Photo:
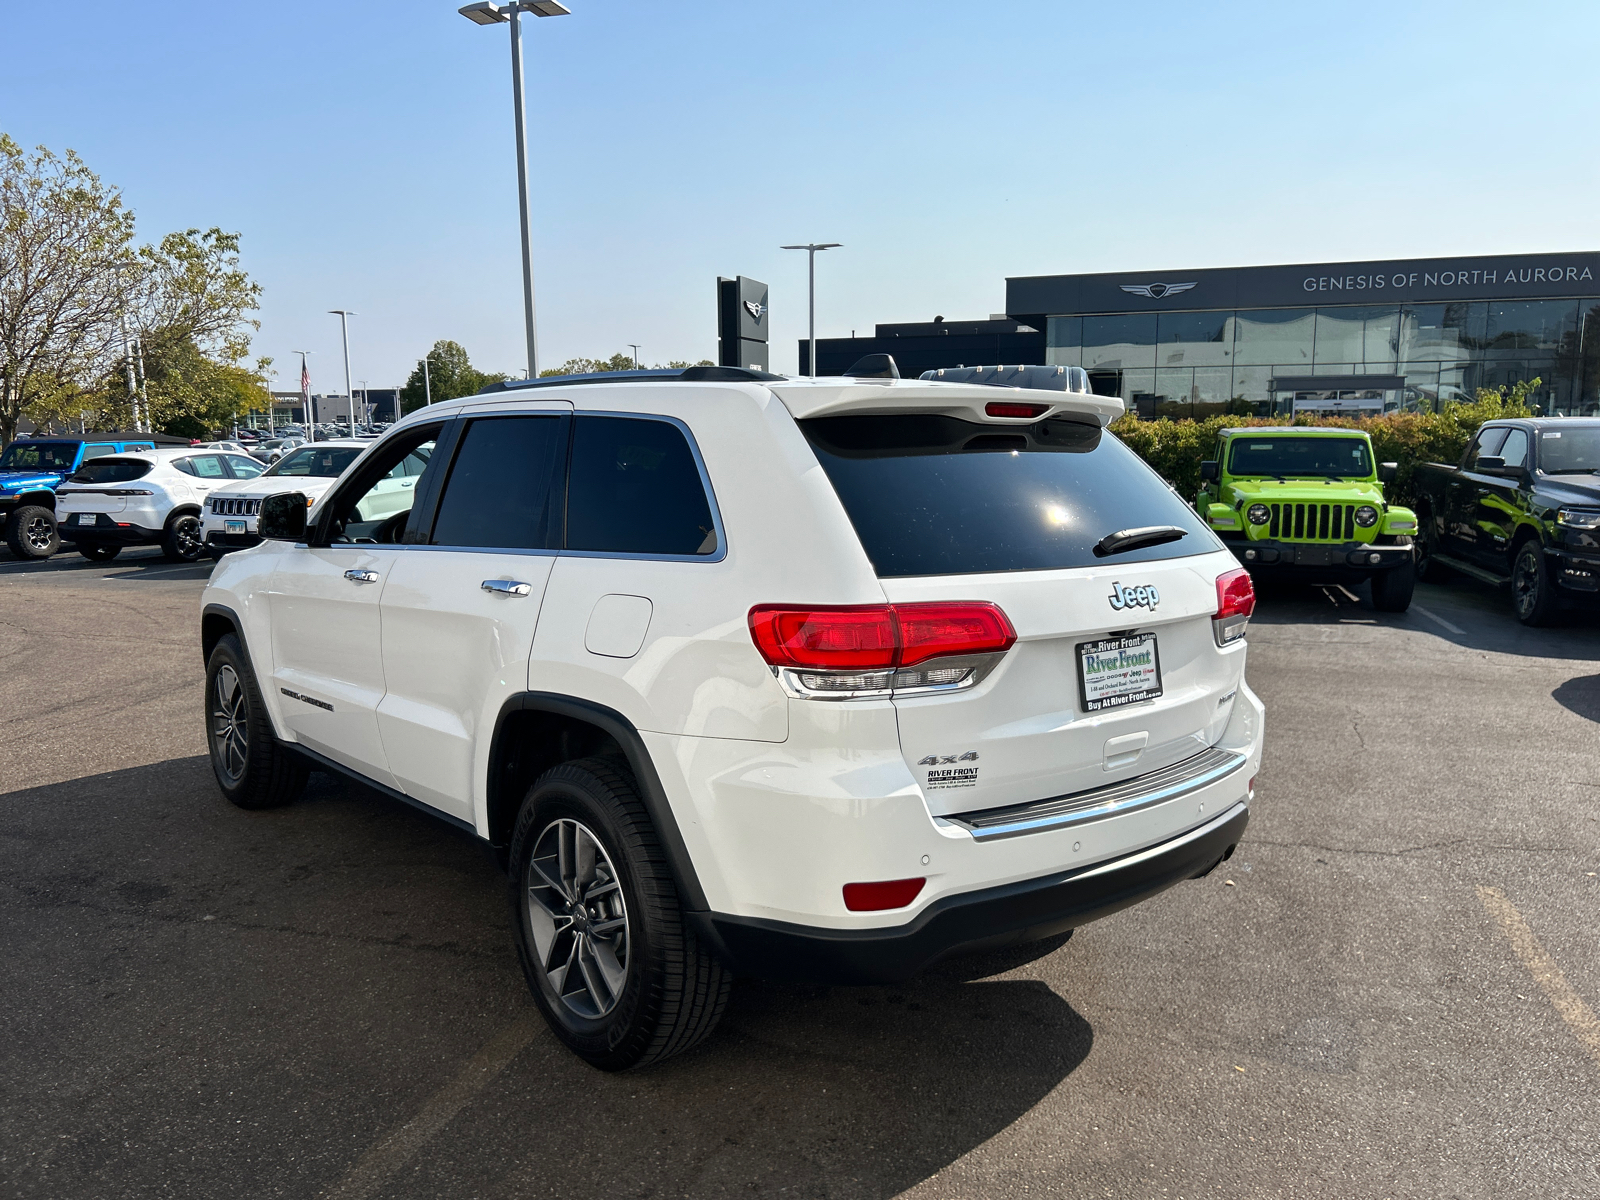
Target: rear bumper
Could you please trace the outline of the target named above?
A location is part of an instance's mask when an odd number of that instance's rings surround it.
[[[1360,542],[1334,543],[1297,543],[1266,539],[1251,541],[1229,539],[1226,544],[1241,564],[1252,570],[1264,569],[1289,573],[1314,573],[1324,576],[1349,576],[1364,578],[1374,573],[1397,568],[1413,560],[1414,552],[1411,546],[1380,545]]]
[[[945,956],[1048,937],[1127,908],[1186,879],[1205,873],[1234,852],[1248,822],[1248,806],[1241,802],[1211,822],[1159,844],[1121,858],[1039,878],[945,897],[930,905],[905,926],[857,930],[821,928],[712,912],[687,914],[699,933],[736,971],[767,978],[838,984],[877,984],[904,981]]]
[[[87,527],[60,522],[57,527],[61,540],[76,543],[114,545],[154,544],[162,540],[162,530],[131,524],[123,525],[102,523]]]

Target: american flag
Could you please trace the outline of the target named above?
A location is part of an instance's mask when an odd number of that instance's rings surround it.
[[[302,370],[300,384],[300,389],[308,404],[309,403],[310,389],[310,377],[307,363],[304,357],[302,359]]]

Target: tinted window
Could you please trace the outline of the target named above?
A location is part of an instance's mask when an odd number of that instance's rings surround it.
[[[1230,474],[1244,476],[1315,477],[1369,477],[1372,473],[1372,464],[1366,441],[1362,438],[1322,437],[1268,435],[1232,438],[1228,467]]]
[[[693,454],[683,433],[676,426],[660,420],[581,416],[576,421],[569,488],[566,547],[573,550],[690,555],[715,554],[717,542],[710,506]]]
[[[1507,427],[1491,427],[1480,431],[1468,456],[1469,469],[1476,466],[1477,458],[1484,456],[1494,456],[1498,454],[1500,447],[1507,435]]]
[[[524,549],[554,548],[558,522],[552,517],[553,481],[565,447],[565,420],[554,416],[518,416],[474,420],[465,429],[441,499],[431,541],[438,545]]]
[[[1501,455],[1505,461],[1505,466],[1509,468],[1520,468],[1526,465],[1528,446],[1528,435],[1524,430],[1515,428],[1511,430],[1501,448]]]
[[[236,479],[250,479],[258,476],[265,470],[264,466],[252,458],[236,455],[227,457],[225,461]]]
[[[361,447],[332,447],[309,445],[284,456],[263,474],[274,476],[322,477],[334,478],[340,475],[361,452]]]
[[[1005,430],[941,415],[827,417],[800,423],[880,577],[1052,569],[1142,562],[1212,552],[1221,545],[1186,505],[1122,443],[1097,426],[1058,421]],[[1100,559],[1092,548],[1110,532],[1159,524],[1185,529],[1183,539]]]
[[[152,464],[140,460],[103,457],[86,464],[70,477],[74,482],[99,484],[125,482],[141,478],[152,469]]]
[[[36,470],[65,472],[71,470],[76,460],[79,447],[77,443],[31,443],[13,442],[0,456],[0,470]]]
[[[118,449],[114,444],[88,444],[84,446],[83,458],[87,460],[93,458],[116,454]]]

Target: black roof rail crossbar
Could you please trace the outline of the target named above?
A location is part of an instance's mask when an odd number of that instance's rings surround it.
[[[575,384],[668,381],[701,382],[751,382],[786,379],[785,376],[751,369],[727,366],[694,366],[685,368],[647,369],[551,376],[530,380],[514,380],[491,383],[481,388],[477,394],[482,394]]]

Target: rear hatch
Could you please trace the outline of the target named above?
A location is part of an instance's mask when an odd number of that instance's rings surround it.
[[[891,604],[982,600],[999,606],[1016,633],[1016,643],[964,688],[895,694],[902,751],[935,816],[967,813],[1099,788],[1194,757],[1221,739],[1242,673],[1243,649],[1219,650],[1213,632],[1218,577],[1238,568],[1231,555],[1166,484],[1091,416],[1002,427],[946,414],[895,413],[803,419],[801,426],[850,517]],[[1160,529],[1119,552],[1106,536],[1124,530]]]
[[[69,512],[96,513],[120,513],[128,507],[127,494],[138,487],[137,482],[151,471],[153,464],[143,459],[106,456],[85,463],[56,491],[63,511]]]

